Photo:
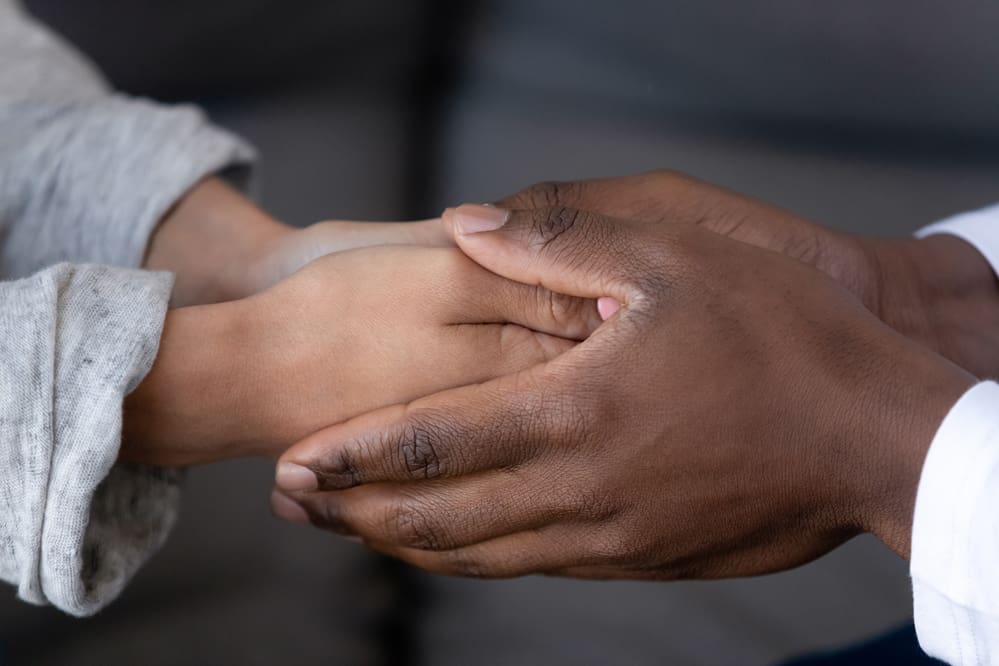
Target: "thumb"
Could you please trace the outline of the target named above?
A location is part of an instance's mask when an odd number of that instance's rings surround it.
[[[506,210],[492,206],[463,205],[444,212],[443,221],[445,228],[462,251],[474,261],[490,271],[517,282],[542,286],[551,291],[586,298],[612,298],[623,304],[628,302],[640,266],[649,246],[644,226],[584,211],[561,207],[532,210]]]

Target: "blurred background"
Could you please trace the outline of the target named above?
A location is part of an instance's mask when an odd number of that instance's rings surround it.
[[[447,204],[495,199],[538,180],[618,175],[668,166],[777,203],[831,226],[871,234],[905,234],[943,215],[999,201],[999,4],[978,1],[868,0],[810,3],[787,0],[619,0],[613,3],[578,0],[295,0],[148,0],[29,0],[28,9],[87,53],[121,90],[167,102],[194,102],[257,146],[263,155],[255,192],[266,209],[299,226],[328,218],[403,219],[435,216]],[[17,602],[10,587],[0,602],[0,662],[16,664],[643,664],[774,664],[800,654],[861,641],[912,620],[907,565],[870,538],[860,538],[813,564],[784,574],[749,580],[675,584],[579,582],[537,578],[489,583],[426,576],[326,534],[279,523],[268,515],[271,464],[243,461],[190,470],[182,518],[172,539],[113,606],[83,622]]]

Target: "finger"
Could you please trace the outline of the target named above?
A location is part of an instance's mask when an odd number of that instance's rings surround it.
[[[436,551],[450,550],[471,545],[506,535],[538,528],[556,522],[574,520],[589,513],[591,503],[568,496],[553,496],[548,487],[525,492],[523,479],[516,471],[502,470],[464,479],[447,479],[414,484],[379,483],[346,490],[321,493],[299,493],[284,497],[284,501],[293,503],[296,509],[281,507],[282,512],[293,522],[307,514],[310,524],[343,534],[350,534],[397,547]]]
[[[309,513],[303,505],[299,501],[276,489],[272,491],[270,499],[271,510],[274,516],[291,523],[304,524],[311,524]]]
[[[455,246],[438,217],[424,220],[408,222],[363,222],[339,220],[333,220],[317,223],[314,227],[317,232],[334,244],[338,251],[375,245],[409,245],[443,247]]]
[[[525,211],[512,211],[477,205],[464,205],[446,211],[442,219],[460,248],[477,263],[492,271],[517,282],[542,286],[552,291],[589,298],[612,297],[625,307],[638,298],[644,281],[662,274],[657,264],[668,260],[669,233],[650,234],[647,225],[568,208],[550,208]]]
[[[554,207],[565,207],[589,211],[610,217],[630,219],[649,224],[668,223],[689,223],[756,246],[783,251],[792,250],[816,232],[814,226],[785,209],[700,180],[691,176],[671,170],[657,170],[631,176],[574,181],[537,183],[495,203],[499,207],[512,210],[530,210]]]
[[[640,220],[644,222],[662,221],[673,209],[672,202],[682,200],[674,196],[684,183],[688,186],[698,181],[675,172],[662,170],[622,177],[566,181],[551,181],[534,184],[512,195],[495,202],[496,207],[512,210],[529,210],[562,207],[591,211],[606,216]]]
[[[569,578],[585,580],[643,580],[647,581],[653,578],[657,580],[667,580],[666,576],[662,578],[651,575],[647,569],[641,568],[630,569],[606,565],[590,565],[588,566],[575,566],[560,568],[555,568],[544,572],[545,575],[563,578]]]
[[[585,403],[589,393],[577,391],[553,395],[545,386],[558,386],[557,376],[568,372],[567,366],[579,347],[554,361],[482,384],[448,390],[403,406],[384,408],[320,431],[297,443],[280,457],[276,477],[276,484],[286,491],[344,489],[363,484],[388,481],[421,481],[461,476],[487,470],[519,467],[533,459],[542,445],[560,443],[594,428],[592,406]]]
[[[435,285],[434,298],[441,308],[440,316],[444,318],[447,325],[513,323],[535,331],[573,340],[584,340],[603,322],[594,300],[560,294],[536,285],[523,284],[503,278],[477,265],[460,251],[443,249],[439,251],[447,268],[426,281]]]
[[[543,528],[503,536],[499,538],[465,547],[442,551],[432,551],[410,548],[399,547],[374,541],[366,541],[368,546],[380,552],[425,570],[442,575],[491,579],[511,578],[542,573],[577,566],[578,561],[592,557],[580,554],[581,539],[577,525],[554,524]]]
[[[531,210],[555,207],[565,207],[590,211],[604,216],[636,220],[646,223],[675,222],[699,222],[724,212],[719,205],[728,201],[738,202],[740,206],[761,204],[682,173],[670,170],[657,170],[629,176],[571,181],[552,181],[535,184],[497,202],[495,206],[513,210]],[[704,212],[709,206],[713,215],[705,217]]]
[[[424,220],[409,222],[388,222],[378,224],[379,230],[379,235],[383,238],[385,243],[404,244],[437,247],[453,247],[454,243],[444,228],[440,218],[433,218]]]

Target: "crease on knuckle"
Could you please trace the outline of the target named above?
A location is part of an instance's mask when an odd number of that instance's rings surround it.
[[[466,578],[480,579],[495,578],[496,574],[491,567],[482,562],[476,555],[473,549],[464,548],[441,552],[442,559],[449,574]]]
[[[439,426],[431,427],[419,420],[413,419],[403,425],[398,451],[399,463],[408,478],[428,480],[439,478],[446,474],[449,462],[445,441],[441,434],[445,431]]]
[[[544,209],[537,209],[531,217],[531,227],[532,237],[536,239],[541,250],[551,251],[556,247],[568,245],[563,243],[556,244],[561,237],[575,228],[582,226],[586,214],[578,210],[562,206],[557,206]]]
[[[572,205],[576,202],[580,188],[577,182],[546,181],[530,186],[522,192],[518,199],[527,205],[526,207],[533,209],[538,209]]]
[[[446,550],[448,543],[444,537],[444,532],[434,516],[435,512],[418,500],[408,497],[398,501],[390,510],[388,519],[387,530],[395,539],[398,543],[406,547],[427,551],[441,551]]]
[[[357,532],[350,526],[347,516],[339,502],[329,497],[324,497],[316,504],[310,505],[308,512],[313,520],[317,522],[325,529],[341,535],[353,535]]]
[[[623,512],[612,493],[607,490],[599,474],[575,485],[570,495],[573,514],[578,518],[587,522],[600,523],[609,523]]]
[[[364,482],[364,478],[357,461],[360,451],[367,447],[364,440],[353,440],[347,445],[326,453],[320,461],[319,465],[312,469],[319,481],[319,490],[339,490],[358,486]]]
[[[560,331],[577,337],[582,336],[586,326],[585,307],[590,303],[584,299],[555,292],[540,286],[535,286],[535,295],[537,312],[548,318],[554,328]]]
[[[629,562],[634,557],[636,548],[636,540],[640,536],[616,524],[606,524],[596,528],[589,543],[589,550],[594,563],[611,563],[620,565]]]

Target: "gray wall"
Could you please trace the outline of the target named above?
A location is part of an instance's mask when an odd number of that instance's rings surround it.
[[[779,203],[833,226],[871,234],[903,234],[939,216],[999,199],[999,5],[976,2],[621,2],[511,1],[485,4],[381,1],[160,3],[35,0],[29,4],[90,52],[124,88],[168,100],[199,99],[222,122],[256,141],[264,156],[259,192],[265,206],[297,225],[328,217],[375,219],[422,217],[459,201],[486,201],[538,180],[630,173],[660,167],[679,169]],[[912,610],[905,564],[870,538],[857,539],[826,558],[793,572],[752,580],[680,584],[586,583],[546,579],[488,582],[434,578],[391,564],[337,538],[274,522],[266,511],[272,469],[261,462],[236,462],[191,471],[182,520],[174,537],[114,606],[96,618],[78,622],[6,599],[0,606],[0,646],[14,663],[51,664],[299,663],[558,664],[767,664],[799,652],[861,639],[906,621]]]

